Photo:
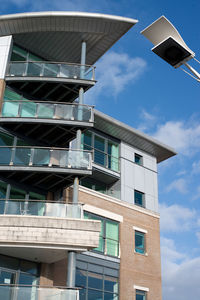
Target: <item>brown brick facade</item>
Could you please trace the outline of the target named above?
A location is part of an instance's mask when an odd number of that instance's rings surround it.
[[[159,219],[159,215],[149,212],[149,213],[142,209],[138,210],[134,205],[123,203],[119,200],[115,200],[102,194],[94,193],[86,189],[82,189],[79,192],[79,201],[110,212],[123,216],[123,222],[120,223],[120,300],[135,300],[135,292],[134,285],[149,288],[148,296],[147,300],[161,300],[161,276],[160,253],[160,242]],[[48,283],[51,285],[58,286],[64,285],[66,281],[67,265],[67,260],[64,260],[48,266],[43,263],[40,285]],[[147,231],[146,238],[146,249],[147,255],[139,254],[134,252],[134,231],[133,226],[140,228]],[[72,189],[68,189],[64,194],[66,202],[71,202],[72,198]],[[49,280],[45,279],[45,272],[47,276],[47,272]]]
[[[135,294],[134,285],[149,288],[148,296],[148,300],[162,300],[161,291],[161,275],[160,252],[160,242],[159,219],[158,215],[148,214],[136,210],[134,205],[124,205],[120,204],[120,201],[109,201],[108,197],[99,197],[83,191],[79,191],[79,201],[123,216],[123,221],[120,225],[120,300],[135,300]],[[147,231],[146,238],[146,248],[147,256],[140,254],[134,252],[134,232],[133,225]]]

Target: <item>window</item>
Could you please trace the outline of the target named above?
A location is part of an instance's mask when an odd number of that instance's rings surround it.
[[[136,300],[147,300],[146,293],[146,291],[136,290]]]
[[[107,138],[105,138],[92,132],[87,132],[82,135],[82,142],[84,150],[93,150],[94,148],[94,162],[106,168],[110,169],[114,171],[119,172],[119,144],[112,141]]]
[[[87,219],[100,220],[101,222],[101,229],[99,241],[99,245],[98,247],[93,250],[95,251],[103,253],[101,254],[117,257],[119,256],[119,223],[115,221],[108,219],[89,213],[84,212],[84,217]]]
[[[143,165],[143,157],[140,155],[135,153],[135,163],[139,165]]]
[[[101,266],[96,266],[97,272],[93,272],[85,269],[85,270],[77,268],[76,271],[76,285],[77,287],[81,287],[79,296],[81,300],[92,300],[96,299],[113,300],[117,300],[118,298],[118,278],[113,276],[112,276],[105,274],[113,271],[108,269]],[[90,264],[90,268],[95,267]]]
[[[144,193],[143,193],[139,191],[135,190],[134,193],[134,201],[135,205],[142,206],[140,207],[145,207],[145,204]]]
[[[135,231],[135,252],[142,254],[145,254],[146,250],[145,252],[146,248],[145,250],[146,247],[145,246],[145,233],[137,231]]]

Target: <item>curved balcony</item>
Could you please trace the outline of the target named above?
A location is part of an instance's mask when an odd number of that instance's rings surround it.
[[[83,217],[83,210],[81,204],[69,204],[51,201],[47,201],[7,199],[0,199],[0,225],[1,229],[0,236],[0,253],[34,261],[50,263],[57,261],[66,257],[66,251],[70,250],[81,251],[86,251],[96,247],[98,248],[100,227],[100,222],[92,220],[85,220]]]
[[[78,97],[80,87],[83,87],[85,91],[95,84],[95,69],[93,66],[73,64],[68,63],[36,61],[19,62],[15,61],[16,62],[10,62],[7,73],[6,78],[7,83],[12,87],[25,94],[29,94],[32,98],[42,99],[71,102]]]
[[[72,184],[74,176],[78,176],[81,177],[92,174],[92,156],[90,151],[66,149],[62,148],[39,147],[25,146],[12,147],[10,146],[0,146],[0,177],[5,180],[10,181],[14,180],[14,181],[42,189],[48,191],[54,191]]]
[[[35,300],[37,299],[42,300],[79,300],[79,289],[73,288],[59,287],[31,285],[24,285],[4,284],[0,284],[0,294],[3,300]]]
[[[94,114],[93,107],[88,105],[81,105],[74,103],[65,103],[41,101],[17,100],[4,100],[0,117],[0,125],[6,129],[11,131],[21,137],[39,141],[42,145],[58,146],[62,147],[67,145],[69,141],[76,137],[76,132],[77,128],[82,130],[94,126]],[[41,134],[37,135],[39,131]]]

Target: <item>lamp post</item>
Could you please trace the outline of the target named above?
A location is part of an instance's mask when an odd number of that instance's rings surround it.
[[[151,41],[154,46],[151,50],[172,66],[175,68],[181,67],[183,65],[191,72],[185,71],[187,70],[180,68],[195,79],[200,82],[200,74],[192,67],[187,62],[192,59],[200,63],[199,61],[194,58],[195,54],[186,44],[177,30],[169,20],[164,16],[163,15],[143,30],[141,33],[143,35],[149,40]]]

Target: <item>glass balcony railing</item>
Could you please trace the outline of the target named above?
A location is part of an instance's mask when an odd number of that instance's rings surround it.
[[[79,290],[70,288],[70,289],[58,287],[49,287],[39,286],[31,285],[33,286],[23,285],[17,285],[0,284],[0,291],[1,299],[4,300],[79,300]]]
[[[40,216],[54,217],[67,218],[71,218],[82,219],[83,217],[83,208],[82,204],[72,204],[49,201],[28,200],[20,199],[0,199],[0,215],[17,215]]]
[[[94,118],[93,107],[86,105],[72,104],[47,102],[43,101],[42,102],[38,101],[37,102],[33,101],[23,100],[4,100],[2,110],[1,116],[4,117],[25,118],[48,119],[53,119],[57,120],[59,119],[64,120],[68,120],[86,122],[93,122]]]
[[[56,167],[68,169],[83,169],[92,170],[92,155],[90,151],[69,149],[57,148],[42,147],[18,146],[14,147],[10,146],[0,146],[0,166],[10,166],[45,167],[50,167],[52,168]]]
[[[41,77],[64,78],[85,80],[89,80],[94,81],[95,79],[95,67],[86,65],[82,65],[66,63],[49,62],[45,62],[41,61],[42,62],[34,61],[20,62],[14,61],[16,62],[10,62],[7,74],[7,76],[28,77]]]

